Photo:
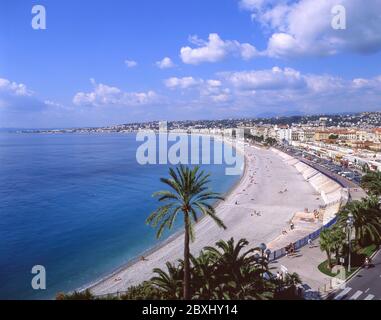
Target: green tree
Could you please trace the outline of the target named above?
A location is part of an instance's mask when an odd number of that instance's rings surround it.
[[[215,288],[218,282],[218,275],[215,271],[216,267],[216,262],[211,257],[210,253],[204,251],[203,249],[198,257],[191,256],[192,266],[193,264],[192,273],[193,295],[194,300],[195,299],[205,300],[210,299],[217,299],[217,295],[215,293]]]
[[[282,290],[276,294],[275,299],[289,300],[302,299],[302,297],[298,295],[297,290],[297,286],[302,283],[301,279],[297,273],[286,273],[284,278],[281,282],[281,286]]]
[[[218,241],[215,247],[205,247],[198,257],[190,256],[191,262],[191,283],[190,290],[192,299],[210,300],[233,299],[270,299],[274,297],[275,287],[275,282],[271,281],[272,275],[268,271],[267,260],[262,263],[255,255],[256,248],[243,251],[244,247],[248,246],[248,242],[244,239],[240,239],[236,244],[232,238],[228,241]],[[167,264],[168,271],[163,271],[159,269],[154,270],[159,276],[151,279],[152,283],[161,290],[164,297],[168,297],[172,299],[178,299],[181,286],[179,283],[182,280],[181,273],[176,272],[183,269],[183,261],[179,260],[180,269],[171,264]],[[264,263],[264,271],[268,273],[267,280],[264,274],[262,267]]]
[[[232,238],[227,241],[221,240],[216,243],[216,247],[205,247],[204,250],[210,254],[210,258],[214,261],[215,273],[218,274],[218,284],[214,290],[215,295],[220,299],[267,299],[272,297],[275,286],[269,281],[265,281],[264,277],[264,273],[268,271],[268,262],[266,257],[261,255],[257,257],[254,253],[260,249],[254,248],[242,252],[243,248],[249,245],[247,239],[240,239],[236,244]]]
[[[294,299],[301,298],[296,295],[296,287],[300,280],[297,274],[287,275],[283,281],[276,280],[269,270],[267,259],[260,259],[257,255],[258,248],[243,250],[249,243],[243,238],[236,243],[231,238],[229,241],[220,241],[216,243],[216,247],[205,247],[197,258],[190,254],[191,268],[190,297],[194,299],[207,300],[214,300],[249,299],[258,300],[279,298],[284,299]],[[110,295],[99,298],[93,296],[88,292],[75,293],[70,295],[61,294],[57,295],[57,299],[111,299],[134,300],[144,300],[181,299],[183,295],[184,261],[179,259],[176,263],[166,263],[166,271],[158,268],[153,270],[155,274],[150,280],[128,288],[126,292],[121,296]]]
[[[381,196],[381,172],[379,171],[371,171],[367,170],[366,174],[362,177],[361,182],[361,186],[368,191],[371,195]]]
[[[144,282],[138,285],[129,287],[126,293],[119,298],[122,300],[159,300],[166,299],[166,296],[164,295],[164,291],[160,290],[158,287],[154,286],[152,282],[150,281],[144,281]]]
[[[210,175],[200,170],[198,166],[192,169],[181,165],[175,169],[170,168],[169,172],[171,179],[161,178],[161,181],[171,189],[154,193],[154,197],[158,197],[158,201],[165,203],[149,216],[146,221],[149,224],[158,229],[156,237],[160,237],[165,228],[171,229],[179,213],[183,213],[184,229],[184,268],[183,297],[186,301],[190,299],[190,254],[189,243],[194,240],[193,224],[198,222],[200,214],[211,217],[219,227],[226,228],[222,220],[217,217],[214,207],[210,203],[211,200],[224,200],[220,194],[211,191],[208,187]]]
[[[332,249],[335,254],[336,260],[336,264],[340,264],[339,263],[340,252],[342,252],[346,239],[346,234],[343,228],[339,225],[335,225],[332,229],[332,233],[331,233],[333,244]]]
[[[338,222],[342,227],[346,227],[346,222],[348,218],[350,212],[353,216],[353,225],[355,232],[355,239],[361,246],[365,246],[369,242],[375,243],[379,243],[381,238],[381,213],[379,207],[379,202],[378,197],[372,196],[367,198],[360,201],[353,201],[349,203],[345,206],[340,211],[338,215]]]
[[[151,283],[161,290],[163,292],[165,292],[165,299],[180,299],[182,295],[182,281],[184,272],[182,263],[178,266],[174,265],[167,261],[166,265],[168,272],[163,271],[159,268],[156,268],[152,271],[158,275],[151,279]]]
[[[90,291],[90,290],[87,289],[87,290],[79,292],[77,291],[73,291],[75,292],[66,294],[64,293],[58,293],[56,296],[56,300],[91,300],[95,299],[95,298]]]
[[[331,229],[324,229],[320,234],[320,248],[321,250],[326,252],[327,256],[328,265],[331,270],[333,266],[332,262],[332,258],[331,256],[333,251],[335,247],[335,240],[333,236],[333,233]]]
[[[277,144],[277,140],[275,138],[269,137],[267,139],[266,137],[265,143],[268,145],[272,146],[276,144]]]

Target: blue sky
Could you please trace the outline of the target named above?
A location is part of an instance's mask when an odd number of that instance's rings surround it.
[[[380,110],[381,86],[381,0],[348,0],[340,1],[346,10],[346,30],[335,30],[330,26],[333,16],[330,10],[338,1],[290,0],[124,0],[95,1],[53,0],[47,1],[3,0],[0,5],[0,127],[52,127],[93,126],[152,120],[235,118],[271,114],[313,113]],[[46,8],[46,30],[33,30],[31,9],[38,3]]]

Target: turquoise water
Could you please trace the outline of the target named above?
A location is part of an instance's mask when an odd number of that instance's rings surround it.
[[[157,243],[154,230],[145,224],[145,219],[158,205],[156,200],[151,197],[152,193],[163,188],[159,178],[167,175],[169,165],[139,165],[136,160],[136,150],[141,142],[136,142],[134,134],[105,134],[83,135],[75,134],[49,135],[27,134],[1,134],[0,133],[0,299],[37,299],[54,298],[57,292],[73,290],[99,278],[137,256]],[[204,169],[212,174],[212,187],[216,192],[227,192],[238,180],[240,176],[226,176],[224,165],[202,165]],[[31,283],[32,277],[31,270],[34,265],[44,265],[47,273],[47,290],[32,290]]]

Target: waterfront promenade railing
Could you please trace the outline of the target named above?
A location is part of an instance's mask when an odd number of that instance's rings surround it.
[[[335,217],[326,224],[321,227],[315,231],[306,236],[305,237],[294,242],[295,250],[297,250],[303,247],[308,244],[309,240],[313,241],[317,239],[322,231],[329,228],[337,222],[337,218]],[[286,255],[286,250],[285,248],[281,248],[276,250],[270,254],[269,258],[268,258],[270,263],[271,262],[283,257]]]

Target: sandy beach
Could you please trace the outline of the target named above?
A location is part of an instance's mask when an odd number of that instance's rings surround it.
[[[250,242],[250,246],[256,246],[262,242],[267,243],[279,236],[283,230],[288,228],[289,222],[296,212],[300,212],[307,208],[311,211],[318,208],[323,202],[320,196],[295,168],[283,161],[281,157],[270,150],[245,146],[246,162],[245,172],[240,181],[229,194],[224,202],[219,203],[216,209],[219,216],[227,226],[226,230],[218,228],[214,222],[208,218],[201,220],[195,227],[196,240],[191,244],[191,252],[197,255],[202,248],[208,245],[213,245],[220,239],[226,240],[232,237],[236,239],[245,238]],[[100,295],[124,291],[130,286],[138,284],[152,277],[152,269],[157,267],[164,268],[167,261],[173,262],[182,257],[183,247],[183,234],[175,237],[146,256],[144,261],[138,261],[129,265],[90,287],[92,294]]]

